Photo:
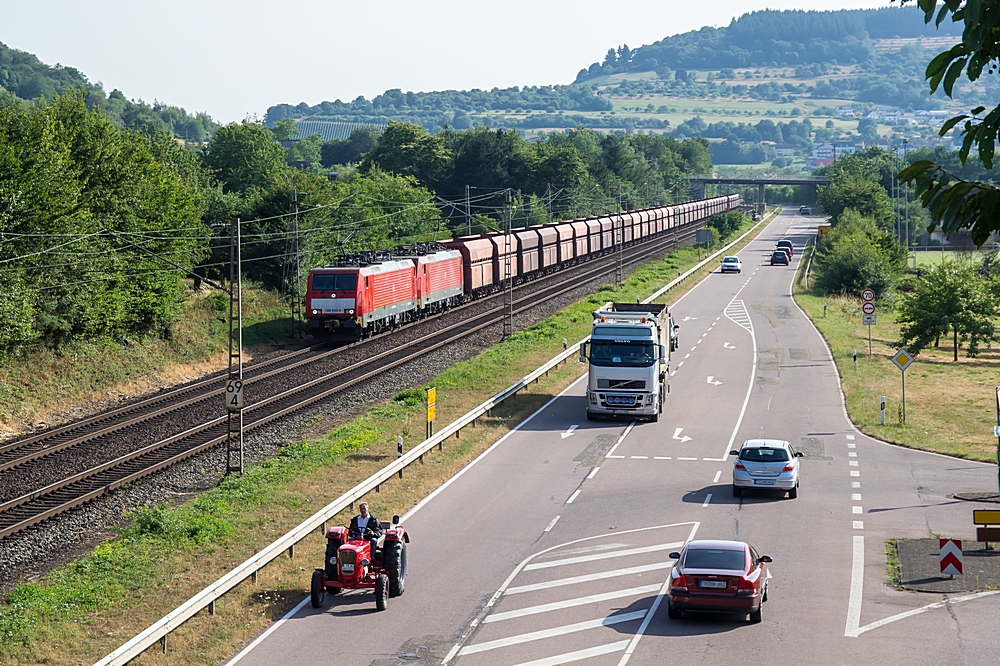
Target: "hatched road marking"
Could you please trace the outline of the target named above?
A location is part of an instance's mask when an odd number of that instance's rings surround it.
[[[615,599],[639,595],[659,591],[660,583],[656,584],[648,585],[581,597],[504,612],[492,614],[483,620],[483,624],[497,622],[515,618],[584,605]]]
[[[592,657],[621,651],[626,649],[629,644],[629,640],[625,640],[614,643],[594,647],[523,663],[516,666],[555,666]]]
[[[552,588],[589,582],[622,576],[626,576],[669,568],[673,566],[673,561],[668,561],[628,568],[582,575],[508,588],[505,594],[510,595],[523,593]]]
[[[522,634],[505,638],[467,646],[458,651],[459,656],[477,653],[495,649],[568,634],[595,628],[643,619],[647,613],[647,609],[624,614],[595,619],[564,626]]]
[[[524,571],[536,570],[593,561],[668,550],[682,546],[685,542],[672,542],[674,543],[659,544],[644,547],[600,553],[592,555],[581,556],[532,564],[525,567]]]

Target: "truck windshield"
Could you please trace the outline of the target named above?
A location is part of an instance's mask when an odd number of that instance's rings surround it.
[[[357,274],[314,274],[312,278],[312,286],[315,291],[348,291],[356,289]]]
[[[654,346],[651,342],[638,340],[633,341],[613,340],[592,340],[590,361],[593,365],[602,366],[627,367],[649,367],[655,362]]]

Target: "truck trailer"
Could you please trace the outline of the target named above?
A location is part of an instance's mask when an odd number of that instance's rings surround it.
[[[662,411],[667,389],[667,381],[672,338],[676,332],[671,330],[672,323],[665,304],[608,303],[593,313],[594,319],[588,354],[588,343],[581,344],[581,362],[589,362],[587,397],[587,418],[614,417],[644,418],[656,422]]]

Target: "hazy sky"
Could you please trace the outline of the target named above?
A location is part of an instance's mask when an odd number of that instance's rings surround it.
[[[35,54],[45,62],[76,66],[94,82],[102,81],[107,91],[119,87],[129,98],[156,99],[194,111],[206,111],[221,122],[262,115],[272,104],[372,97],[390,88],[417,91],[571,83],[580,69],[602,59],[608,48],[626,43],[632,48],[707,25],[724,26],[735,16],[756,9],[835,9],[890,6],[888,0],[616,0],[465,2],[387,0],[383,2],[298,0],[272,1],[175,0],[155,3],[130,0],[0,0],[0,42]]]

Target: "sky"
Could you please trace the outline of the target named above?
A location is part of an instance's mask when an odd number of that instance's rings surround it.
[[[456,3],[437,0],[363,2],[292,0],[263,2],[259,0],[177,0],[155,3],[125,0],[0,0],[0,43],[37,55],[44,63],[74,66],[109,92],[117,87],[130,99],[157,100],[193,111],[206,111],[220,123],[262,116],[273,104],[373,97],[393,87],[410,92],[572,83],[578,71],[603,58],[608,49],[626,43],[632,48],[708,25],[725,27],[735,16],[757,9],[836,9],[888,7],[890,0],[703,0],[694,3],[675,0],[576,0],[572,3],[531,0]]]

